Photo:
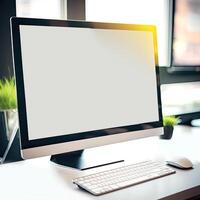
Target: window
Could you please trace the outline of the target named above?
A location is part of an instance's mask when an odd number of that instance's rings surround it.
[[[131,23],[142,24],[152,24],[157,26],[158,41],[159,57],[159,66],[168,66],[170,62],[170,45],[168,41],[170,37],[169,32],[170,28],[168,24],[169,24],[169,1],[165,0],[107,0],[86,0],[86,20],[90,21],[113,22]]]
[[[17,17],[27,17],[40,18],[59,19],[64,19],[68,18],[66,16],[67,6],[66,4],[67,0],[16,0],[16,9]]]
[[[200,86],[200,82],[188,82],[186,83],[178,83],[162,85],[161,87],[162,91],[162,96],[161,94],[162,99],[163,113],[165,115],[183,115],[181,114],[200,112],[200,91],[199,93]]]

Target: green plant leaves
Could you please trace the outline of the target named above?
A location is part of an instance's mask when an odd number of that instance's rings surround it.
[[[166,126],[173,126],[177,124],[178,124],[179,120],[179,119],[174,116],[164,116],[163,119],[163,125]]]
[[[8,79],[4,79],[0,80],[0,110],[15,109],[17,107],[16,98],[16,94],[15,83],[14,78],[10,78]]]

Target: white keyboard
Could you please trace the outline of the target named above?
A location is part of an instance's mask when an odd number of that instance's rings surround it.
[[[154,179],[175,173],[175,170],[172,169],[166,166],[166,164],[162,162],[149,161],[145,161],[143,162],[137,163],[117,168],[97,173],[77,178],[73,180],[72,180],[74,184],[78,185],[81,188],[93,194],[94,195],[99,195],[114,191],[126,187],[137,184]]]

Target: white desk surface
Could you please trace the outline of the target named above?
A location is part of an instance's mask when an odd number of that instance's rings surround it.
[[[5,200],[49,200],[53,199],[64,200],[76,200],[99,199],[107,200],[110,199],[115,200],[132,199],[160,199],[168,196],[167,199],[183,199],[192,195],[200,194],[200,164],[198,164],[200,161],[200,128],[191,128],[176,126],[172,140],[160,140],[156,137],[141,139],[118,144],[105,146],[104,148],[96,148],[92,151],[102,151],[106,154],[112,154],[117,157],[125,158],[125,163],[132,163],[136,161],[148,159],[156,159],[165,160],[168,156],[175,155],[182,155],[191,159],[195,165],[194,169],[190,170],[177,170],[176,174],[168,176],[144,183],[97,197],[94,196],[80,189],[72,184],[71,180],[79,175],[88,174],[93,172],[100,171],[118,166],[125,164],[124,163],[112,165],[84,171],[80,171],[60,166],[50,162],[48,157],[34,159],[1,165],[0,168],[0,199]]]

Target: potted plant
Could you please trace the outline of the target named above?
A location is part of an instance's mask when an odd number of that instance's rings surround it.
[[[14,78],[10,78],[6,79],[1,79],[0,82],[0,156],[2,156],[7,145],[11,134],[15,125],[17,122],[17,118],[16,109],[17,105],[16,100],[16,96],[15,83]]]
[[[174,116],[164,116],[163,118],[164,134],[159,137],[162,139],[171,139],[173,134],[174,126],[178,124],[179,120],[180,119]]]

